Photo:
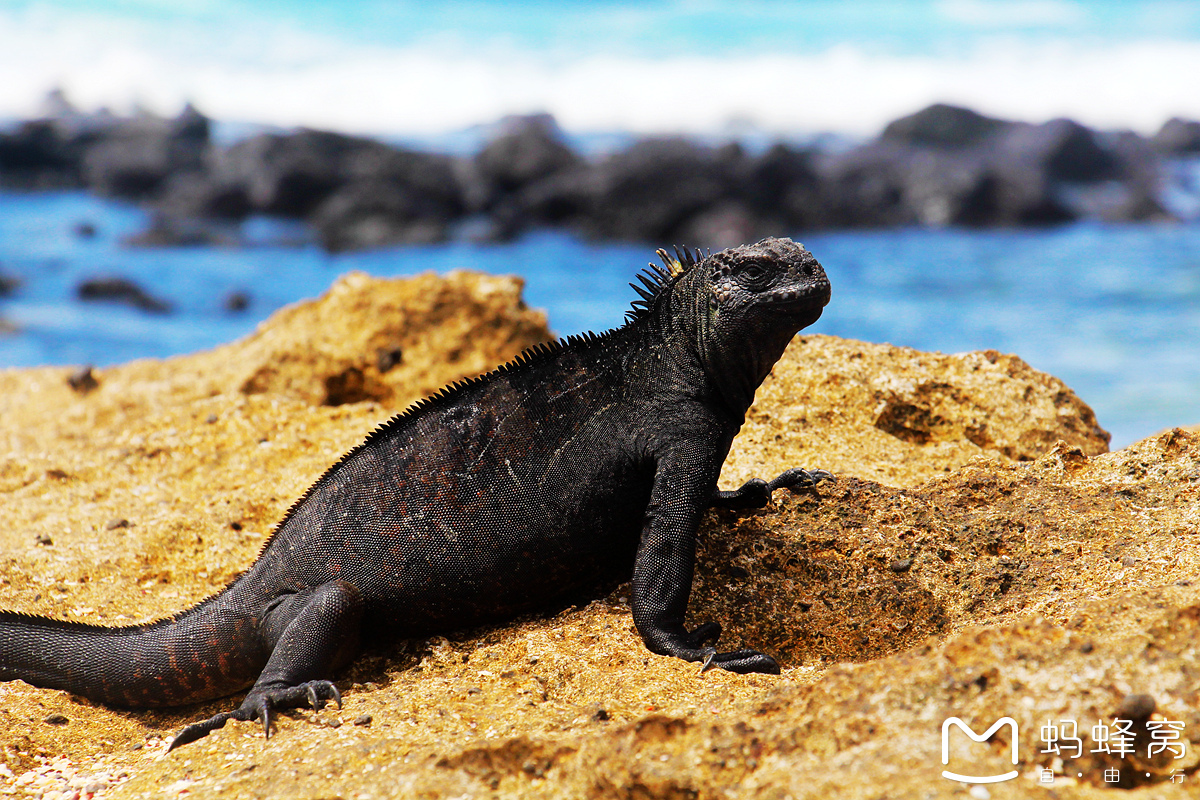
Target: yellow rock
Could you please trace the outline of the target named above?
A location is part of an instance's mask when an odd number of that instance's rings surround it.
[[[419,641],[377,644],[340,676],[346,708],[284,714],[269,741],[254,724],[235,724],[162,759],[163,740],[185,723],[229,707],[230,701],[166,712],[119,712],[18,682],[0,684],[0,786],[21,795],[92,785],[119,797],[962,797],[966,788],[941,777],[940,730],[946,716],[959,716],[980,730],[1003,715],[1019,723],[1019,778],[990,788],[991,797],[1034,796],[1040,766],[1056,770],[1057,797],[1108,797],[1103,770],[1118,767],[1133,797],[1160,797],[1174,769],[1194,770],[1200,733],[1194,665],[1200,652],[1200,435],[1175,429],[1112,454],[1092,412],[1065,386],[1013,357],[984,352],[949,356],[817,336],[798,338],[761,391],[725,468],[723,486],[797,465],[832,469],[840,479],[743,517],[712,512],[703,524],[691,617],[723,622],[723,647],[745,643],[780,655],[782,677],[713,672],[646,652],[631,625],[625,585],[582,608]],[[96,370],[98,387],[85,393],[68,387],[68,368],[0,372],[0,607],[101,624],[139,622],[176,611],[215,591],[250,563],[279,515],[330,463],[391,414],[447,382],[482,372],[548,336],[544,316],[523,306],[518,280],[462,273],[391,281],[346,275],[321,299],[280,311],[248,338],[205,353]],[[1184,758],[1042,755],[1038,729],[1049,719],[1074,719],[1080,730],[1149,708],[1143,694],[1154,698],[1152,721],[1183,721]],[[1010,769],[1003,733],[978,755],[978,769]]]

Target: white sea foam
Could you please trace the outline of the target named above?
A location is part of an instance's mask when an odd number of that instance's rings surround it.
[[[612,55],[599,50],[538,52],[497,45],[480,48],[449,40],[412,45],[367,45],[278,25],[267,30],[202,23],[185,29],[99,16],[0,12],[0,116],[31,116],[48,89],[60,86],[79,107],[128,110],[136,105],[171,114],[189,100],[215,118],[289,126],[302,125],[378,134],[437,134],[492,120],[504,114],[549,110],[570,131],[711,132],[749,126],[782,133],[829,131],[871,135],[890,119],[937,101],[959,103],[1002,117],[1037,120],[1066,115],[1103,128],[1128,127],[1150,133],[1171,115],[1200,118],[1200,94],[1193,88],[1200,71],[1200,41],[1148,39],[1115,42],[1041,38],[1034,42],[1001,32],[946,54],[884,52],[876,46],[839,44],[815,52]],[[946,7],[996,25],[991,4],[960,0]],[[1070,8],[1062,3],[1032,3],[1025,13],[1066,14]]]

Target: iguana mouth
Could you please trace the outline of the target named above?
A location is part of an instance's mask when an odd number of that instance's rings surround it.
[[[800,306],[808,307],[817,304],[822,307],[828,304],[831,296],[830,285],[826,280],[814,284],[803,289],[772,292],[764,297],[765,302],[773,306],[781,306],[785,307]]]

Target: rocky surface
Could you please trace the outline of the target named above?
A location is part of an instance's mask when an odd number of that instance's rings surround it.
[[[851,474],[895,486],[911,486],[968,464],[974,457],[997,453],[1013,461],[1031,461],[1062,441],[1092,456],[1108,451],[1109,434],[1099,427],[1092,410],[1058,379],[1035,370],[1018,357],[990,351],[948,355],[823,336],[799,336],[758,391],[746,423],[733,446],[723,474],[729,482],[741,482],[761,472],[776,473],[798,464],[814,464],[841,474]]]
[[[126,278],[108,276],[84,279],[76,286],[76,296],[80,299],[86,301],[109,302],[127,305],[151,313],[169,313],[173,308],[169,302],[148,294],[142,287]]]
[[[992,227],[1058,224],[1078,219],[1157,221],[1173,218],[1159,199],[1171,195],[1171,164],[1197,150],[1197,123],[1173,118],[1152,140],[1130,132],[1098,132],[1066,118],[1035,124],[990,118],[964,108],[938,104],[889,123],[879,137],[846,149],[819,149],[780,142],[762,152],[748,152],[735,142],[717,146],[678,137],[647,138],[589,159],[573,150],[550,115],[503,118],[477,153],[464,157],[425,152],[329,131],[263,132],[226,146],[211,140],[209,120],[189,105],[176,119],[80,113],[59,96],[50,105],[56,112],[0,133],[0,188],[13,189],[84,187],[101,194],[139,200],[154,212],[153,223],[129,242],[148,246],[238,243],[240,222],[256,213],[307,221],[315,239],[329,252],[466,238],[504,241],[536,226],[560,226],[592,238],[656,242],[675,241],[717,249],[782,231],[907,225]]]
[[[1167,121],[1152,139],[1153,145],[1164,152],[1176,154],[1191,154],[1200,153],[1200,121],[1184,119],[1176,117]]]
[[[962,797],[966,788],[941,778],[941,722],[956,715],[980,731],[1004,715],[1019,723],[1018,779],[989,787],[989,797],[1025,797],[1039,791],[1038,768],[1051,770],[1059,799],[1111,796],[1103,771],[1114,768],[1132,797],[1171,797],[1170,775],[1198,781],[1200,626],[1200,434],[1175,429],[1111,454],[1090,410],[1067,387],[1010,356],[979,352],[952,357],[810,335],[796,340],[764,388],[721,478],[725,487],[796,464],[834,468],[840,479],[745,516],[712,512],[704,522],[691,616],[724,624],[723,645],[752,644],[779,655],[783,676],[738,676],[647,653],[632,628],[625,585],[585,606],[425,640],[377,644],[339,676],[346,707],[282,714],[270,741],[252,724],[235,724],[164,758],[165,739],[184,723],[230,706],[230,701],[166,712],[114,711],[16,681],[0,685],[0,782],[16,796],[207,797]],[[0,372],[0,607],[112,625],[156,618],[205,597],[249,564],[277,517],[337,456],[390,414],[446,381],[478,372],[548,335],[542,315],[523,307],[516,280],[456,273],[393,282],[348,275],[323,298],[278,312],[249,338],[202,354],[94,370],[90,389],[71,388],[72,369],[48,368]],[[986,774],[1012,769],[1006,728],[989,744],[954,743],[954,765]],[[1093,752],[1093,727],[1126,718],[1137,752],[1123,757]],[[1062,719],[1078,724],[1085,752],[1042,754],[1041,726]],[[1153,727],[1165,721],[1184,723],[1178,746],[1146,758]]]

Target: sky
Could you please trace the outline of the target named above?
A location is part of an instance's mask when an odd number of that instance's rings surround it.
[[[442,134],[495,120],[504,114],[549,111],[565,129],[579,132],[704,133],[757,130],[778,134],[874,134],[888,121],[934,102],[953,102],[997,116],[1035,121],[1068,115],[1092,126],[1153,132],[1170,116],[1200,117],[1200,3],[1175,0],[893,0],[889,2],[654,0],[643,2],[412,2],[408,0],[119,0],[0,0],[0,118],[33,116],[47,91],[60,86],[79,107],[176,113],[188,100],[220,121],[309,126],[372,134]]]

